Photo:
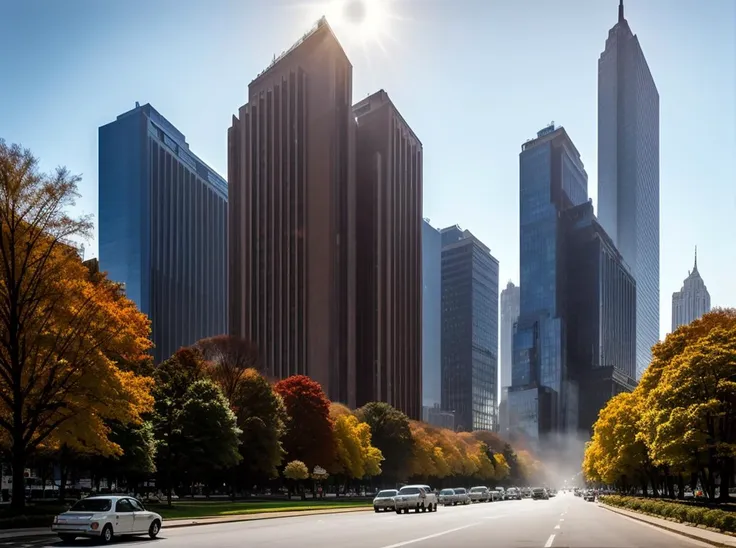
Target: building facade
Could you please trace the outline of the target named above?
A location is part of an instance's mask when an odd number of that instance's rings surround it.
[[[248,89],[248,103],[241,107],[228,132],[228,176],[230,183],[230,333],[256,342],[265,370],[277,379],[297,374],[307,374],[322,385],[331,400],[355,405],[355,196],[354,153],[355,122],[352,111],[352,66],[324,17],[314,27],[251,82]]]
[[[686,325],[699,318],[710,311],[711,307],[711,301],[709,293],[705,284],[698,270],[697,259],[697,247],[695,253],[695,258],[693,270],[688,273],[688,277],[684,281],[683,286],[679,292],[674,292],[672,298],[672,329],[673,333],[680,325]]]
[[[659,340],[659,253],[659,95],[637,36],[633,34],[624,15],[623,0],[620,0],[618,22],[609,32],[605,47],[598,61],[598,214],[602,225],[629,266],[637,284],[637,379],[649,364],[652,346]]]
[[[356,267],[357,306],[356,331],[356,396],[358,407],[372,401],[387,402],[413,419],[421,419],[422,410],[422,144],[393,104],[385,91],[381,90],[354,105],[353,112],[357,125],[356,136],[356,221],[357,260]]]
[[[442,410],[454,412],[456,429],[465,431],[478,430],[494,430],[498,428],[496,401],[498,390],[498,320],[499,262],[490,254],[490,249],[468,231],[455,226],[442,229],[442,385]]]
[[[509,434],[524,436],[531,444],[538,444],[551,433],[577,431],[578,385],[568,368],[566,341],[567,331],[567,314],[566,259],[568,251],[562,212],[571,207],[587,202],[587,175],[578,151],[564,129],[553,124],[537,132],[537,137],[526,142],[520,155],[520,311],[513,337],[511,384],[509,391]]]
[[[508,404],[508,389],[511,385],[511,377],[514,327],[519,316],[520,306],[520,288],[509,281],[500,296],[500,319],[501,325],[500,329],[499,354],[499,418],[500,432],[507,433],[509,427]]]
[[[569,376],[579,385],[578,429],[589,436],[600,411],[611,397],[621,392],[633,390],[636,384],[636,283],[621,255],[594,216],[592,203],[588,202],[564,211],[568,244],[566,271],[567,285],[567,355]]]
[[[439,404],[435,404],[431,406],[423,406],[422,419],[426,423],[439,428],[446,428],[451,430],[455,430],[455,424],[454,413],[442,410],[441,405]]]
[[[422,222],[422,405],[427,408],[432,408],[436,405],[441,405],[441,385],[442,367],[441,344],[442,326],[441,322],[442,308],[442,241],[440,232],[430,224],[425,218]]]
[[[190,151],[184,135],[148,104],[140,107],[136,102],[136,108],[118,116],[116,120],[99,128],[99,250],[101,267],[111,279],[125,284],[126,293],[152,321],[153,359],[159,364],[181,347],[193,344],[202,338],[226,333],[228,308],[227,260],[228,192],[227,183]]]

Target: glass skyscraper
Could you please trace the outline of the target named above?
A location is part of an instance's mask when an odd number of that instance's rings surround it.
[[[193,344],[202,338],[227,333],[227,183],[191,152],[184,136],[149,104],[139,106],[137,102],[134,109],[118,116],[116,120],[99,128],[99,249],[101,270],[107,271],[111,279],[125,284],[126,293],[151,320],[154,362],[160,363],[181,347]]]
[[[537,137],[523,144],[520,156],[520,310],[513,340],[511,387],[509,391],[509,428],[512,435],[515,429],[534,441],[551,431],[577,430],[577,387],[572,381],[567,368],[565,307],[566,302],[565,246],[563,211],[588,200],[587,189],[588,178],[578,151],[563,128],[551,125],[537,132]]]
[[[610,31],[598,63],[598,213],[601,224],[613,241],[635,278],[637,287],[637,347],[636,372],[639,379],[648,365],[651,357],[651,348],[659,338],[659,95],[638,39],[632,32],[624,16],[623,4],[621,0],[617,23]]]
[[[490,249],[468,231],[454,226],[442,229],[442,332],[441,341],[442,363],[442,409],[454,412],[456,428],[463,431],[480,430],[496,430],[498,426],[496,405],[497,401],[499,262],[490,254]]]
[[[422,373],[422,405],[426,408],[432,408],[436,405],[441,404],[441,339],[442,287],[441,283],[442,269],[442,241],[440,232],[425,219],[422,223]]]

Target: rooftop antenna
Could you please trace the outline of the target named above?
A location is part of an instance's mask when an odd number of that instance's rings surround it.
[[[140,105],[138,101],[135,102],[135,107],[138,108],[140,107]]]
[[[624,19],[624,11],[623,0],[620,0],[619,4],[618,13],[618,21],[623,23]]]
[[[695,247],[695,255],[694,266],[694,270],[697,270],[697,244]]]

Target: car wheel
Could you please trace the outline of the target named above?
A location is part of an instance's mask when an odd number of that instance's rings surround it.
[[[155,539],[158,535],[160,531],[160,523],[158,520],[154,520],[151,524],[149,528],[148,534],[151,539]]]
[[[379,512],[379,508],[378,507],[374,507],[374,512],[377,513]]]
[[[395,511],[396,514],[401,514],[401,509],[396,508]]]
[[[427,512],[427,508],[423,503],[421,507],[421,512],[425,513]]]
[[[110,543],[112,540],[114,535],[112,526],[108,523],[103,529],[100,539],[101,543],[106,544]]]
[[[66,543],[70,543],[75,541],[76,537],[75,535],[67,534],[60,534],[58,535],[62,542]]]

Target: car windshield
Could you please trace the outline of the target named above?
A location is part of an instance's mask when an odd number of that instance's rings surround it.
[[[454,489],[454,492],[457,494],[464,494],[466,493],[466,489],[464,488],[457,488],[459,489]]]
[[[419,494],[420,491],[418,487],[405,487],[400,490],[400,494],[404,495],[408,495]]]
[[[450,495],[454,494],[453,490],[451,489],[443,489],[440,494],[445,495]]]
[[[87,498],[89,499],[84,499],[77,502],[70,508],[70,511],[79,512],[87,511],[88,512],[100,512],[109,511],[111,508],[111,499],[101,498]]]
[[[474,487],[476,488],[472,488],[471,491],[473,493],[483,492],[486,489],[482,487]]]
[[[376,496],[379,497],[391,497],[396,495],[398,491],[394,490],[384,490],[379,492]]]

